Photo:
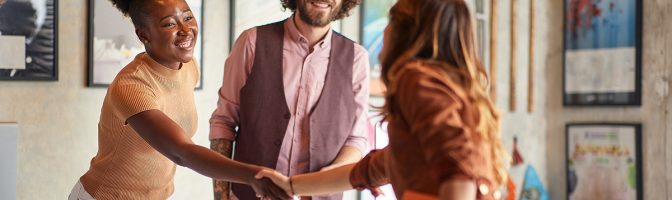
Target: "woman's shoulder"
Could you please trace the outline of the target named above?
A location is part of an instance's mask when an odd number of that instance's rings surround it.
[[[146,79],[149,74],[142,71],[147,71],[148,65],[146,61],[142,56],[146,56],[146,53],[140,53],[127,65],[118,73],[114,80],[110,85],[110,89],[122,85],[132,85],[134,84],[147,85],[150,83]]]
[[[394,87],[401,96],[406,96],[406,98],[439,98],[439,96],[448,97],[461,102],[468,97],[461,86],[455,83],[455,81],[445,73],[442,73],[439,68],[423,61],[414,61],[405,64],[405,66],[399,71],[396,83]]]

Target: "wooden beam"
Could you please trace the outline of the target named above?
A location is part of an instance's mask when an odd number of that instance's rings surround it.
[[[496,104],[496,97],[497,89],[496,85],[497,81],[497,34],[498,4],[497,5],[498,0],[491,0],[491,5],[490,28],[490,97],[492,102]]]
[[[517,28],[518,28],[517,24],[518,18],[518,0],[512,0],[511,15],[511,43],[510,76],[510,111],[516,111],[516,87],[517,55],[517,39],[518,33]]]
[[[530,0],[530,31],[529,40],[530,38],[529,45],[529,66],[528,73],[529,71],[528,78],[528,112],[531,113],[533,112],[534,104],[534,58],[535,52],[534,48],[535,40],[535,19],[536,15],[535,14],[536,0]]]

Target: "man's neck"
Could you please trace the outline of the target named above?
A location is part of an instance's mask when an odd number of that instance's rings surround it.
[[[326,26],[322,27],[317,27],[309,25],[300,19],[296,13],[295,13],[293,18],[296,26],[298,30],[301,34],[303,36],[308,40],[310,51],[312,53],[314,49],[314,46],[320,41],[324,39],[330,29],[330,24]]]

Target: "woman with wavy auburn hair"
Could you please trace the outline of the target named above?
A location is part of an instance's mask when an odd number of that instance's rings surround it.
[[[486,94],[487,78],[483,65],[477,58],[470,13],[464,1],[460,0],[400,0],[390,11],[390,23],[385,31],[383,50],[379,58],[383,66],[381,78],[388,89],[385,94],[386,103],[382,108],[383,120],[388,122],[389,145],[384,149],[370,152],[360,163],[345,166],[328,171],[302,175],[286,178],[271,170],[262,170],[256,177],[268,177],[289,192],[298,195],[312,195],[334,193],[353,188],[361,189],[369,188],[375,196],[381,193],[377,187],[391,182],[398,199],[416,199],[420,196],[443,199],[502,199],[498,189],[506,179],[506,164],[509,158],[502,145],[499,126],[500,116],[494,104]]]

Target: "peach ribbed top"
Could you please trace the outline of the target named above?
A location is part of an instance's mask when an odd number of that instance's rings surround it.
[[[82,176],[80,180],[85,190],[98,200],[115,199],[154,199],[165,200],[175,191],[173,182],[176,168],[174,163],[154,149],[135,132],[132,127],[125,124],[128,118],[138,113],[149,110],[160,110],[178,124],[190,138],[194,135],[197,128],[197,114],[193,91],[200,77],[200,72],[195,60],[183,64],[179,70],[173,70],[159,64],[145,53],[137,55],[131,63],[121,70],[109,87],[103,103],[98,129],[98,153],[92,160],[90,169]]]

